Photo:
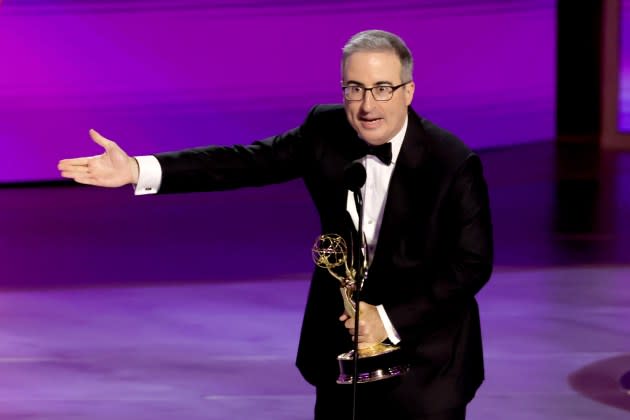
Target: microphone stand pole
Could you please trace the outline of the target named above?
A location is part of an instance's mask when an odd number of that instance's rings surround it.
[[[360,294],[364,281],[367,276],[367,246],[363,232],[363,201],[360,189],[355,189],[354,192],[355,205],[357,209],[358,217],[358,231],[360,246],[357,258],[353,262],[356,266],[355,286],[354,297],[355,314],[354,325],[354,334],[353,359],[354,371],[352,379],[353,395],[352,408],[353,420],[358,420],[357,405],[357,397],[358,391],[357,387],[358,381],[358,356],[359,352],[358,343],[359,321],[359,310]]]

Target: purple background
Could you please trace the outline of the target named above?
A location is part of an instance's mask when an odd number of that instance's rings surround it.
[[[621,40],[620,73],[619,108],[618,129],[622,132],[630,132],[630,0],[622,0],[621,23],[620,28]]]
[[[65,0],[31,1],[5,0],[0,7],[0,156],[0,182],[59,179],[55,163],[61,158],[97,154],[101,150],[88,139],[87,130],[93,128],[122,145],[130,154],[145,154],[207,144],[245,143],[280,132],[299,124],[314,103],[340,102],[340,48],[353,33],[372,27],[393,31],[405,39],[416,57],[414,109],[455,133],[476,149],[551,139],[554,135],[555,81],[555,1],[376,1],[200,0],[164,1],[160,0],[76,1]]]

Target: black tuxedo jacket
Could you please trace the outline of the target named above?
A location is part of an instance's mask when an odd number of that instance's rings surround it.
[[[405,380],[417,405],[438,410],[469,402],[483,379],[483,362],[478,308],[475,295],[489,279],[492,267],[492,233],[487,189],[479,158],[454,136],[422,118],[410,109],[408,126],[390,183],[380,234],[362,299],[371,304],[382,304],[401,338],[400,346],[411,362],[412,369]],[[362,142],[347,121],[343,108],[338,105],[316,106],[301,126],[286,133],[245,146],[207,147],[156,155],[164,171],[159,193],[220,190],[277,183],[300,177],[304,180],[320,216],[322,233],[338,233],[347,238],[354,229],[346,210],[347,191],[342,182],[344,168],[351,162],[360,157]],[[334,384],[338,374],[336,356],[352,347],[350,336],[338,318],[343,311],[338,282],[323,269],[315,268],[304,316],[297,359],[297,365],[305,379],[316,386]]]

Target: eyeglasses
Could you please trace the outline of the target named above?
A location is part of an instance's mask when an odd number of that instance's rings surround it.
[[[368,88],[358,85],[346,85],[342,86],[342,89],[345,99],[349,101],[359,101],[364,100],[365,92],[370,91],[373,97],[377,101],[387,101],[391,100],[395,91],[401,87],[402,87],[412,82],[408,81],[395,86],[383,85],[379,85]]]

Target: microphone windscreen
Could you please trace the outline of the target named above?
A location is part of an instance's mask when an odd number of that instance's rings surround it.
[[[344,186],[349,190],[354,192],[358,192],[365,183],[366,179],[366,171],[364,167],[359,160],[355,160],[346,166],[344,170],[344,174],[343,178]]]

